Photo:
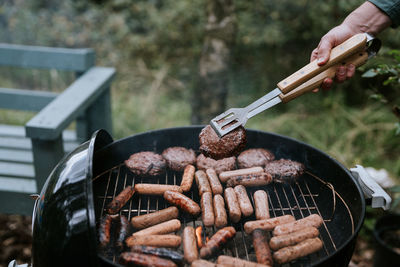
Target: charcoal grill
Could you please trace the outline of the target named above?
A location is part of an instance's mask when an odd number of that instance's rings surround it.
[[[84,219],[84,226],[78,223],[81,237],[75,239],[73,231],[66,234],[62,230],[75,230],[75,224],[67,223],[68,227],[56,226],[78,212],[66,208],[65,203],[74,203],[78,198],[74,196],[72,202],[63,202],[63,204],[46,203],[54,193],[54,184],[61,184],[60,175],[67,164],[60,164],[50,176],[35,207],[39,216],[34,216],[33,266],[50,266],[62,257],[66,266],[74,263],[74,258],[87,254],[87,264],[95,266],[118,266],[119,253],[114,250],[101,251],[96,249],[96,224],[104,214],[107,205],[124,187],[138,183],[180,184],[182,173],[169,171],[164,175],[152,178],[144,178],[134,175],[122,164],[132,153],[143,151],[154,151],[160,153],[167,147],[176,146],[198,149],[198,135],[203,126],[186,127],[165,129],[143,133],[113,142],[110,136],[103,131],[96,133],[90,142],[85,145],[87,158],[83,159],[85,172],[81,173],[84,178],[75,180],[80,181],[85,192],[79,196],[85,198],[85,203],[79,207],[84,210],[86,217],[80,209],[81,217],[75,216]],[[312,214],[320,214],[325,221],[320,228],[320,236],[324,244],[323,249],[311,255],[292,262],[290,266],[347,266],[354,250],[355,240],[364,220],[365,208],[365,193],[373,195],[373,205],[383,207],[389,205],[390,199],[376,188],[369,192],[364,192],[357,181],[358,171],[354,176],[338,162],[324,153],[308,145],[287,137],[261,131],[247,130],[248,148],[259,147],[270,149],[278,158],[287,158],[304,163],[307,170],[294,184],[285,184],[273,183],[266,186],[248,189],[249,196],[254,205],[252,194],[260,188],[268,192],[271,217],[292,214],[297,220]],[[231,225],[238,231],[235,237],[221,253],[248,260],[255,261],[255,256],[250,236],[244,234],[243,223],[256,218],[249,217]],[[131,200],[121,209],[120,213],[130,219],[135,216],[149,213],[169,206],[161,197],[135,194]],[[200,219],[194,219],[182,213],[179,218],[184,226],[203,226]],[[36,240],[46,241],[46,238],[52,240],[57,237],[62,244],[56,247],[40,246]],[[61,210],[57,219],[52,213],[44,214],[50,204]],[[199,203],[199,197],[195,183],[188,195]],[[88,246],[78,252],[75,246],[84,241]],[[217,230],[213,227],[208,227],[204,233],[210,236]],[[69,196],[80,193],[78,187],[68,191]],[[44,259],[39,256],[44,254],[51,255]],[[364,181],[362,185],[376,186]],[[46,216],[52,216],[45,224]],[[52,230],[57,230],[58,234],[53,234]],[[70,165],[69,172],[75,168]],[[45,228],[49,232],[42,234]],[[62,213],[69,212],[69,217]],[[59,203],[61,198],[54,202]],[[69,183],[64,181],[64,186]]]

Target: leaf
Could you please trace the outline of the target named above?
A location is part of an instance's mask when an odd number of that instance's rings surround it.
[[[361,75],[363,76],[361,77],[366,78],[371,78],[376,76],[377,75],[377,71],[374,69],[370,69]]]

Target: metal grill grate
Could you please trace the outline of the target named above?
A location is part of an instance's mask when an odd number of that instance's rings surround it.
[[[289,214],[293,215],[297,220],[312,214],[320,214],[325,221],[320,228],[320,237],[324,245],[322,250],[291,263],[296,266],[307,266],[327,257],[336,251],[341,244],[342,238],[340,234],[333,234],[331,221],[335,212],[337,205],[343,205],[348,214],[349,220],[345,220],[343,227],[351,230],[352,235],[354,231],[354,222],[349,208],[341,196],[336,192],[331,184],[327,183],[312,173],[307,172],[292,185],[273,183],[266,186],[254,188],[246,188],[254,207],[253,193],[257,190],[264,189],[268,194],[270,214],[273,217]],[[122,163],[94,178],[94,186],[103,186],[103,194],[95,196],[95,205],[101,208],[97,218],[102,217],[108,203],[126,186],[138,183],[151,183],[179,185],[181,181],[181,173],[168,171],[166,175],[153,178],[143,178],[135,176]],[[251,237],[244,233],[243,222],[255,219],[254,215],[232,225],[237,231],[235,238],[223,249],[223,254],[241,258],[252,261],[256,261],[255,255],[252,245]],[[146,214],[168,207],[168,205],[161,196],[148,196],[135,194],[133,198],[121,209],[120,214],[126,216],[129,220],[134,216]],[[181,212],[180,217],[182,224],[182,230],[186,225],[203,226],[204,235],[212,236],[216,231],[215,227],[204,228],[201,219],[194,220]],[[188,196],[199,203],[199,198],[195,181]],[[114,252],[106,256],[116,262],[119,255]],[[322,195],[329,195],[329,203],[322,203]],[[183,252],[181,247],[177,250]]]

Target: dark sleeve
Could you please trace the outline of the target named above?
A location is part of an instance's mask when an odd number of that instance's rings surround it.
[[[399,26],[400,24],[400,0],[367,0],[372,3],[385,13],[387,14],[390,19],[391,19],[392,23],[391,27],[395,28]]]

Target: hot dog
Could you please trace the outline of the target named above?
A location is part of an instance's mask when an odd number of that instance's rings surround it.
[[[270,218],[268,201],[268,197],[267,193],[263,190],[258,190],[253,194],[254,199],[255,215],[257,220],[266,219]]]
[[[210,227],[214,225],[214,213],[213,204],[212,193],[210,192],[204,192],[201,197],[202,220],[206,227]]]
[[[249,198],[247,194],[246,188],[243,185],[239,185],[234,187],[234,190],[236,194],[238,200],[242,215],[245,217],[247,217],[253,214],[254,211],[251,203]]]
[[[156,256],[143,254],[134,252],[124,252],[120,255],[119,262],[120,263],[126,266],[142,266],[163,267],[177,267],[177,265],[173,262],[169,260],[161,258]]]
[[[183,261],[183,256],[182,254],[172,250],[164,248],[160,248],[149,246],[138,245],[136,246],[132,246],[130,249],[131,252],[133,252],[152,255],[171,260],[178,264],[178,265],[182,265]]]
[[[194,261],[193,261],[191,265],[191,267],[216,267],[216,264],[205,260],[199,259]]]
[[[126,188],[113,199],[111,203],[108,204],[107,208],[107,212],[110,214],[116,214],[129,200],[133,195],[135,191],[133,187],[131,186],[127,186]]]
[[[110,240],[110,235],[112,223],[112,216],[107,214],[102,218],[100,222],[99,233],[99,241],[102,247],[106,247],[109,244]]]
[[[239,221],[241,217],[241,210],[237,199],[236,194],[233,189],[234,188],[226,188],[225,191],[224,195],[225,197],[225,202],[227,206],[230,220],[235,223]]]
[[[190,264],[191,263],[197,259],[198,259],[198,248],[197,248],[195,232],[194,228],[190,226],[188,226],[184,228],[183,233],[183,242],[184,258],[186,262]]]
[[[144,183],[140,184],[136,184],[134,188],[138,194],[151,195],[163,195],[165,191],[176,191],[181,193],[183,192],[180,186],[175,185],[159,184],[149,184]]]
[[[214,211],[215,219],[215,225],[218,229],[227,225],[227,214],[226,212],[224,200],[222,196],[218,194],[219,195],[214,195],[213,202]]]
[[[196,216],[200,214],[201,210],[199,205],[191,199],[184,195],[178,192],[172,191],[165,191],[163,196],[165,200],[171,204],[176,206],[186,212],[192,215],[192,216]]]
[[[274,260],[279,264],[281,264],[286,263],[298,258],[306,256],[319,250],[323,247],[323,245],[322,241],[318,238],[310,238],[312,239],[308,239],[301,242],[296,245],[282,248],[274,253],[273,256]]]
[[[205,192],[212,192],[208,179],[206,174],[203,170],[199,170],[195,172],[195,179],[198,186],[198,191],[200,196]]]
[[[183,192],[187,192],[191,189],[194,178],[195,171],[195,167],[194,166],[189,164],[185,168],[182,177],[181,185],[180,186]]]
[[[214,195],[218,194],[222,194],[223,190],[223,188],[217,174],[214,169],[207,169],[206,172],[212,192]]]
[[[244,229],[247,234],[251,234],[255,229],[260,229],[264,230],[269,231],[273,230],[277,225],[284,224],[286,223],[295,221],[295,218],[291,215],[283,215],[285,216],[281,216],[273,218],[261,220],[251,221],[246,222],[244,225]]]
[[[307,239],[316,237],[320,234],[319,233],[318,229],[314,227],[305,227],[305,228],[295,232],[285,235],[276,236],[272,237],[269,244],[270,244],[271,249],[276,250],[277,250],[284,247],[291,246],[300,242]]]
[[[129,237],[125,240],[127,246],[130,247],[137,245],[142,245],[158,247],[164,247],[175,248],[180,246],[181,242],[181,237],[176,235],[169,234],[167,235],[133,235]]]
[[[124,245],[124,241],[128,233],[128,229],[129,225],[128,219],[125,216],[121,215],[119,219],[118,231],[118,235],[116,240],[116,244],[119,249],[122,249]]]
[[[236,232],[234,228],[232,227],[224,227],[216,232],[206,244],[201,248],[200,253],[200,257],[203,258],[208,258],[213,256],[220,250],[221,250],[224,245],[235,236]]]
[[[274,236],[283,235],[298,231],[305,228],[306,227],[310,226],[318,228],[318,227],[322,225],[323,221],[322,217],[320,215],[316,214],[312,214],[312,215],[306,217],[302,219],[288,223],[280,225],[275,228],[273,232]]]
[[[270,174],[263,172],[264,173],[248,174],[249,175],[236,176],[229,179],[226,184],[227,187],[233,187],[237,185],[242,185],[246,187],[250,187],[267,185],[268,184],[272,182],[272,178]]]
[[[170,207],[151,213],[134,217],[132,217],[131,222],[132,226],[136,229],[142,229],[161,223],[169,220],[178,218],[179,213],[178,208],[174,207]]]
[[[268,243],[266,231],[259,229],[255,229],[252,234],[253,241],[253,245],[258,263],[264,264],[272,266],[273,262],[270,248]]]
[[[251,267],[267,267],[270,265],[266,265],[248,261],[241,259],[229,256],[222,255],[218,257],[217,262],[218,264],[230,266]]]
[[[229,179],[233,177],[247,175],[252,174],[261,173],[264,171],[262,167],[253,167],[251,168],[241,169],[229,171],[222,172],[219,174],[219,178],[222,183],[226,183]]]
[[[179,230],[181,226],[181,222],[177,219],[173,219],[168,221],[167,221],[144,229],[137,232],[133,233],[133,235],[155,235],[168,234]]]

